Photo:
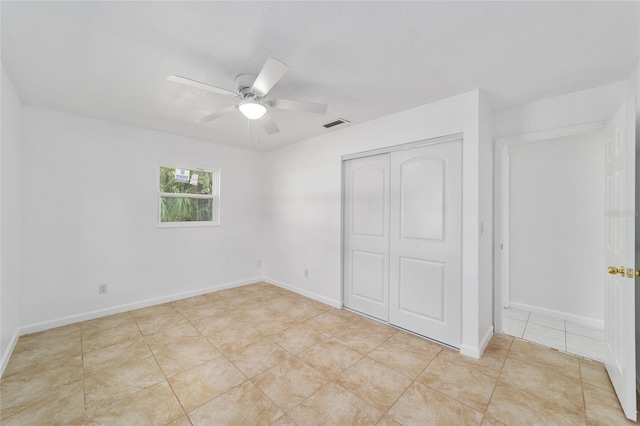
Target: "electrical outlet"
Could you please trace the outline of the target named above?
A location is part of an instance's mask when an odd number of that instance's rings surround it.
[[[105,283],[99,285],[99,294],[106,294],[108,290],[108,285]]]
[[[309,272],[308,269],[305,269],[304,272],[304,276],[307,277],[309,276]]]

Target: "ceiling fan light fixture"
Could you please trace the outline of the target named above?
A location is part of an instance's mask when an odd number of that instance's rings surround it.
[[[262,117],[266,112],[266,108],[263,104],[258,101],[250,99],[251,100],[246,100],[240,103],[238,107],[242,114],[249,119],[258,119]]]

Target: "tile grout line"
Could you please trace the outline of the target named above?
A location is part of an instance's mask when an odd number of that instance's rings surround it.
[[[163,369],[160,366],[152,350],[147,341],[146,336],[142,332],[134,316],[129,312],[127,312],[135,325],[149,351],[162,375],[172,391],[183,411],[184,415],[187,415],[185,410],[170,384]],[[93,410],[93,412],[103,408],[108,407],[127,398],[132,397],[162,382],[160,381],[135,392],[112,401],[104,405]],[[110,347],[119,344],[115,343],[96,350],[104,350]],[[144,357],[133,360],[137,361],[150,357],[145,355]],[[119,326],[108,327],[107,329],[116,328]],[[114,367],[109,369],[110,371],[119,367]],[[179,418],[178,416],[176,419],[172,419],[170,422]],[[87,415],[85,407],[85,416]],[[85,395],[85,402],[86,400],[86,393]]]
[[[376,422],[377,425],[388,413],[391,409],[413,384],[416,381],[415,377],[410,384],[405,388],[389,407],[386,411],[384,411],[380,417]],[[369,357],[368,355],[375,351],[379,347],[383,344],[391,339],[395,334],[389,336],[381,343],[364,356],[374,362],[376,362],[386,367],[391,369],[392,371],[397,372],[397,371],[388,366]],[[400,372],[399,373],[404,375],[411,378]]]
[[[505,355],[505,358],[502,362],[498,375],[494,378],[487,374],[478,370],[477,373],[490,378],[495,381],[492,392],[484,412],[482,412],[469,404],[445,393],[440,390],[433,387],[427,384],[421,382],[417,382],[443,395],[456,401],[465,406],[483,414],[483,420],[485,414],[487,410],[498,380],[499,376],[506,361],[507,355]],[[475,371],[475,368],[469,366],[463,365],[460,367]],[[455,361],[451,360],[444,360],[453,364],[457,364]],[[442,351],[435,356],[434,359],[438,357]],[[510,351],[511,345],[510,343],[508,352]],[[423,371],[420,375],[424,374],[424,369]],[[513,335],[512,338],[513,343]],[[426,369],[428,366],[424,368]]]
[[[587,421],[588,423],[587,406],[585,394],[584,387],[584,382],[582,370],[582,363],[579,359],[578,362],[580,376],[580,380],[581,392],[582,396],[585,421]]]
[[[328,379],[328,381],[297,404],[284,415],[287,415],[294,409],[306,401],[310,399],[328,385],[333,384],[343,389],[347,392],[371,406],[371,404],[353,393],[336,382],[335,379],[361,360],[367,356],[355,351],[353,351],[363,356],[356,361],[332,377],[318,370],[314,367],[310,365],[298,356],[301,353],[313,347],[330,340],[342,346],[346,346],[337,341],[331,336],[326,335],[322,333],[318,333],[325,338],[321,341],[306,348],[300,351],[296,354],[292,354],[288,351],[291,355],[302,363]],[[294,423],[296,422],[289,417]]]
[[[168,384],[171,390],[183,411],[184,415],[188,419],[189,423],[193,424],[189,415],[182,402],[175,391],[169,380],[169,379],[157,360],[156,355],[151,348],[147,342],[147,338],[138,327],[139,331],[143,336],[145,343],[149,349],[158,367],[165,378],[166,383]],[[173,305],[167,304],[172,308],[193,327],[199,333],[200,337],[204,338],[218,350],[222,356],[226,358],[224,354],[205,336],[202,333],[190,320],[186,318],[182,312]],[[183,371],[187,371],[205,364],[212,360],[207,360],[199,364]],[[207,401],[201,405],[204,405],[210,401]],[[209,302],[203,302],[204,304]],[[154,332],[150,334],[155,334]],[[174,419],[170,421],[177,420]],[[137,327],[137,321],[136,324]]]
[[[84,408],[83,413],[83,417],[86,422],[87,416],[87,400],[85,380],[85,362],[84,357],[85,357],[83,332],[82,323],[80,325],[80,340],[82,356],[82,371],[83,393],[83,406]]]
[[[515,338],[512,337],[507,351],[497,376],[496,377],[493,389],[492,390],[491,395],[487,403],[487,405],[483,414],[483,421],[485,420],[488,410],[491,405],[491,401],[492,401],[501,376],[505,365],[508,358],[510,354]]]
[[[566,378],[579,381],[584,399],[584,387],[582,381],[582,375],[580,365],[580,356],[563,352],[555,348],[533,342],[531,342],[521,339],[525,343],[544,347],[550,350],[569,357],[576,358],[580,375],[580,380],[558,371],[556,373]],[[576,410],[569,408],[554,401],[541,396],[532,392],[532,391],[511,385],[507,385],[508,387],[512,387],[528,395],[536,397],[544,400],[558,408],[560,408],[571,412],[576,413]],[[586,405],[584,405],[582,410],[586,420]],[[545,366],[541,363],[532,363],[540,368]],[[591,362],[595,362],[594,361],[586,359]]]
[[[417,381],[418,377],[419,377],[425,372],[428,367],[442,351],[442,347],[438,352],[412,380],[412,381],[403,391],[399,396],[388,409],[384,412],[380,418],[377,423],[385,417],[393,407],[405,394]],[[394,416],[389,416],[391,417],[395,420]],[[394,336],[392,336],[388,339],[390,339]],[[428,388],[432,389],[431,387]]]
[[[222,357],[228,362],[243,375],[246,379],[241,383],[223,392],[195,407],[191,411],[191,412],[210,402],[215,399],[221,395],[239,387],[240,386],[250,380],[245,373],[241,370],[227,357],[225,353],[221,351],[218,347],[185,317],[181,314],[185,320],[195,328],[198,332],[200,336],[204,338],[220,352],[220,357],[214,358],[215,359]],[[169,381],[165,376],[167,382],[171,388],[173,392],[190,422],[192,423],[189,414],[184,407],[182,403],[175,392]],[[203,362],[202,363],[185,370],[175,375],[181,374],[185,372],[199,367],[211,361],[211,359]],[[160,368],[164,376],[164,372],[161,367]],[[153,354],[154,358],[155,360],[155,354]],[[157,358],[156,361],[157,364]]]
[[[288,351],[287,351],[292,356],[297,359],[305,365],[311,368],[328,379],[329,381],[294,406],[289,412],[312,397],[323,388],[332,383],[350,393],[355,397],[377,409],[377,408],[367,401],[359,397],[335,381],[337,378],[363,359],[368,358],[368,354],[372,353],[376,349],[384,343],[393,337],[393,335],[385,336],[387,338],[366,354],[363,355],[361,352],[349,347],[334,339],[333,336],[322,334],[325,338],[325,339],[298,352],[298,354],[292,354]],[[348,349],[352,350],[361,356],[358,360],[341,371],[334,377],[327,376],[326,374],[319,371],[297,356],[301,353],[328,340],[330,340]],[[345,329],[361,321],[361,319],[345,327]],[[384,336],[383,334],[368,330],[372,333]],[[387,413],[385,411],[378,421]],[[372,360],[372,361],[376,362],[378,361]]]
[[[192,424],[191,420],[188,415],[182,403],[178,397],[175,391],[171,385],[165,372],[160,365],[156,357],[156,355],[151,348],[145,338],[145,343],[147,347],[151,353],[158,368],[161,372],[163,376],[165,381],[171,390],[178,403],[183,411],[183,415],[186,416],[190,423]],[[171,419],[168,424],[181,417],[180,415],[174,419]],[[156,385],[151,385],[154,386]]]
[[[235,364],[231,358],[230,358],[194,325],[185,316],[185,318],[200,334],[204,338],[217,349],[224,358],[236,369],[248,379],[240,384],[220,394],[198,406],[194,410],[210,402],[219,397],[219,396],[239,387],[248,381],[253,385],[271,402],[282,411],[282,415],[277,418],[273,423],[277,422],[281,418],[287,414],[287,411],[273,400],[250,378]],[[270,336],[256,330],[260,333],[260,338],[264,338],[270,342],[280,347],[288,354],[295,357],[295,356],[277,343],[272,340]],[[267,369],[253,376],[254,378],[260,374],[285,362],[286,360],[268,367]],[[260,303],[260,304],[279,296],[275,296],[271,298],[263,300],[256,300],[255,303]],[[233,315],[235,306],[230,308],[226,311]],[[251,342],[237,349],[238,350],[251,345],[256,342]],[[265,305],[266,309],[279,314],[276,310],[272,309]],[[296,326],[294,325],[282,329],[284,330]],[[308,365],[301,360],[305,365]],[[208,316],[203,318],[209,318]],[[187,413],[187,417],[190,419]]]
[[[190,325],[196,329],[200,336],[204,338],[217,349],[223,358],[228,362],[246,378],[243,382],[219,394],[197,406],[192,409],[191,412],[212,401],[220,396],[237,388],[248,381],[250,381],[250,379],[242,370],[238,368],[228,356],[216,345],[206,336],[189,320],[181,313],[180,314]],[[184,371],[188,371],[203,365],[211,361],[212,360],[208,360],[202,363]],[[179,401],[189,420],[192,424],[189,414],[184,407],[178,397],[178,401]],[[230,308],[224,312],[228,313],[236,307],[228,307]],[[254,342],[252,342],[242,347],[248,346]],[[172,386],[172,391],[175,393]],[[209,317],[203,317],[206,318],[211,318]],[[230,313],[233,315],[233,312]],[[167,381],[171,386],[168,380]],[[177,399],[177,393],[176,396]]]
[[[84,345],[83,347],[83,352],[82,356],[83,360],[83,386],[85,389],[85,419],[90,413],[94,413],[99,410],[103,408],[108,407],[129,397],[133,396],[149,387],[139,390],[131,394],[116,399],[94,408],[93,410],[89,411],[86,404],[86,389],[85,382],[84,359]],[[112,346],[118,345],[123,342],[118,343],[114,343],[94,349],[87,352],[93,352],[102,351],[106,350]],[[91,372],[86,373],[88,374],[94,374],[97,372],[111,371],[116,369],[119,367],[113,367],[109,368],[105,368]],[[133,321],[144,340],[144,336],[140,331],[134,318],[132,317]],[[102,331],[117,328],[117,324],[116,326],[108,327],[104,329],[98,331]],[[127,361],[129,362],[136,361],[147,358],[148,356],[138,359]],[[152,386],[156,384],[150,385]]]
[[[547,344],[528,339],[524,337],[531,318],[532,313],[528,312],[527,315],[527,319],[524,331],[522,336],[516,336],[512,334],[504,333],[527,341],[555,349],[571,355],[602,363],[602,360],[592,355],[588,356],[569,350],[568,339],[569,335],[575,336],[580,339],[588,339],[588,341],[592,341],[597,344],[603,344],[603,340],[591,336],[584,333],[577,333],[569,332],[567,328],[568,320],[562,320],[563,324],[563,330],[538,324],[533,324],[553,331],[563,331],[563,349],[556,348]],[[591,328],[587,326],[582,326],[580,327]],[[601,331],[601,330],[593,328],[597,331]],[[512,320],[513,318],[506,317]],[[505,311],[507,308],[503,308]]]

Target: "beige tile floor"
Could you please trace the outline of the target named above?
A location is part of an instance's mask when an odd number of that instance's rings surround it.
[[[1,425],[192,425],[244,424],[307,425],[483,424],[487,425],[548,424],[625,424],[625,420],[604,369],[601,364],[504,335],[494,335],[481,360],[475,360],[421,338],[343,310],[339,310],[268,284],[258,283],[32,334],[20,338],[1,381]]]
[[[539,314],[512,308],[503,308],[503,332],[506,334],[573,354],[597,361],[602,361],[604,357],[604,330],[598,328]]]

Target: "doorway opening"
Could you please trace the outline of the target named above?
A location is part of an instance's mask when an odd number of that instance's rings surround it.
[[[605,187],[605,172],[604,167],[605,137],[603,129],[583,133],[507,144],[503,148],[503,264],[501,309],[503,318],[502,327],[504,333],[566,352],[604,362],[604,265]]]
[[[634,98],[626,98],[608,121],[496,140],[495,197],[495,262],[494,316],[496,332],[504,332],[504,308],[512,308],[515,303],[542,315],[550,313],[565,321],[565,351],[568,334],[567,321],[582,320],[587,327],[593,321],[599,322],[597,307],[603,306],[602,316],[604,343],[600,355],[627,418],[636,421],[636,391],[640,382],[636,376],[636,284],[640,271],[636,270],[636,145],[636,115]],[[598,171],[604,162],[604,174],[598,173],[598,182],[589,187],[597,193],[603,187],[604,193],[590,205],[584,205],[585,193],[572,189],[583,186],[579,180],[567,188],[559,184],[575,174],[587,179],[591,178],[571,162],[577,155],[574,150],[557,153],[546,153],[546,163],[537,165],[537,178],[524,178],[526,191],[518,192],[511,188],[513,171],[520,171],[512,161],[518,145],[540,146],[534,143],[567,137],[585,140],[592,136],[600,140],[599,155],[591,154],[597,161],[590,164]],[[542,223],[546,226],[521,230],[527,250],[539,246],[534,258],[520,255],[520,262],[529,267],[521,270],[520,281],[530,283],[524,290],[512,291],[518,260],[513,259],[512,201],[514,196],[530,209],[538,212],[538,217],[525,210],[532,224]],[[597,290],[601,303],[593,308],[588,299],[592,293],[574,284],[588,286],[594,276],[603,286]],[[546,292],[545,298],[551,306],[527,305],[522,296],[539,296]],[[598,254],[592,253],[593,265],[588,265],[578,254],[587,256],[586,245],[598,249]],[[532,204],[523,194],[538,194],[541,198]],[[536,325],[528,316],[523,336],[526,340],[529,324]],[[565,217],[549,209],[555,205],[558,213],[574,212],[573,216]],[[594,237],[579,247],[572,243]],[[539,217],[541,208],[546,208],[546,215]],[[547,172],[554,178],[550,187]],[[558,303],[564,303],[564,311],[558,309]],[[575,205],[582,205],[581,210],[574,211]],[[547,182],[546,192],[539,189]],[[587,268],[589,275],[584,275],[582,268]],[[555,149],[563,144],[551,144]],[[589,222],[584,221],[589,217],[596,218]],[[577,307],[576,299],[584,303]],[[537,231],[546,237],[541,239]],[[598,226],[601,220],[605,226]]]

